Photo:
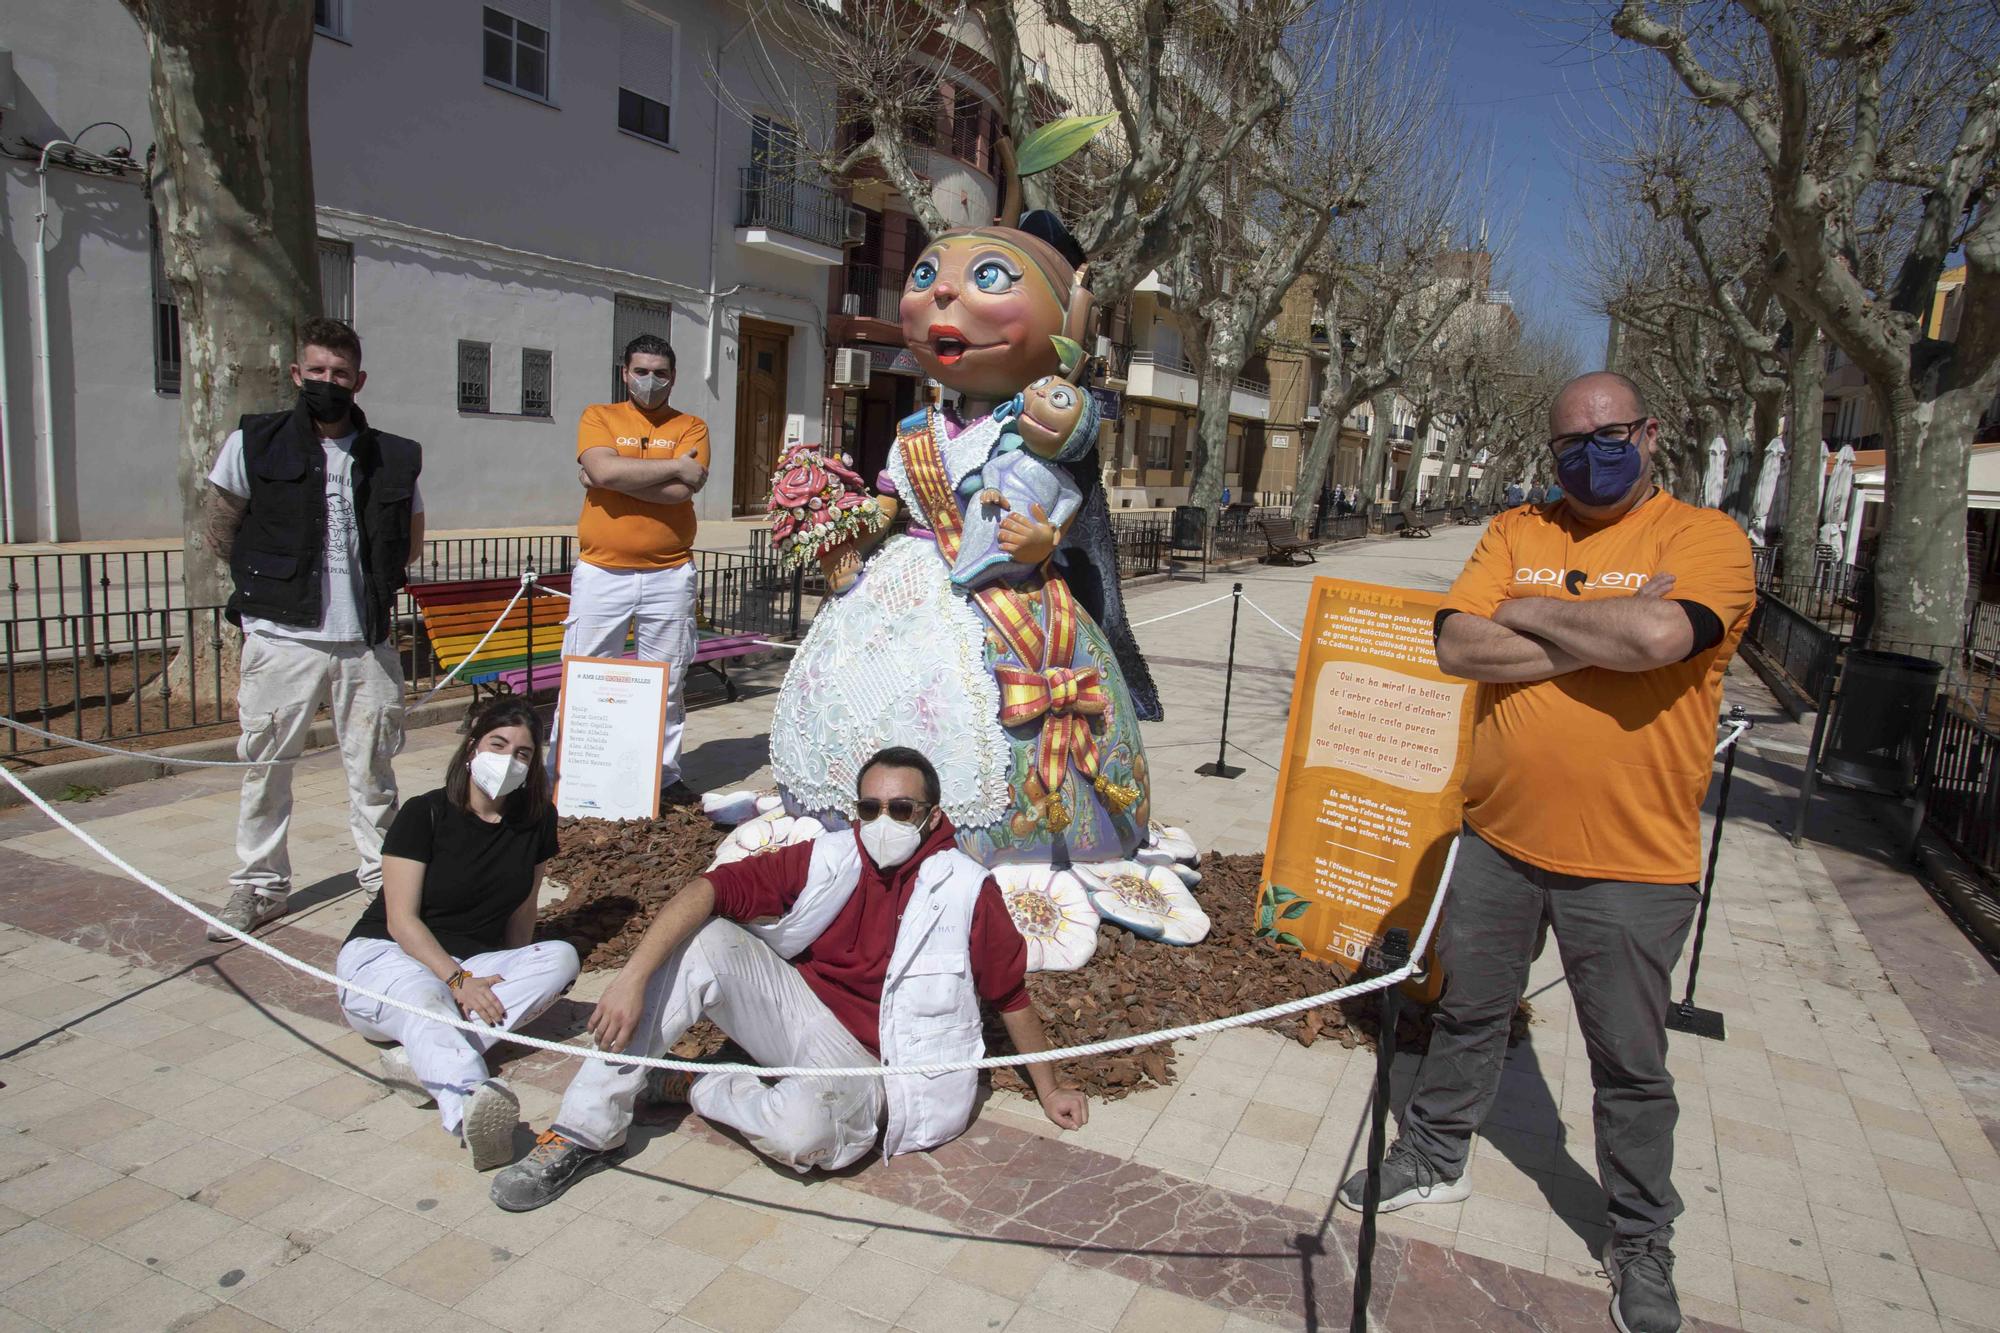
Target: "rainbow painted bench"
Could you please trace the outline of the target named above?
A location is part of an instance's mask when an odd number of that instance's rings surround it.
[[[483,645],[479,644],[521,585],[517,578],[409,584],[408,591],[421,614],[432,652],[443,672],[461,666],[458,679],[474,686],[475,698],[482,687],[515,694],[529,694],[560,685],[565,601],[542,592],[521,597]],[[738,684],[728,676],[727,662],[765,649],[758,636],[721,634],[702,626],[693,663],[716,675],[731,703],[738,697]],[[569,573],[538,576],[538,587],[566,594],[571,586]],[[633,655],[629,637],[624,656]]]

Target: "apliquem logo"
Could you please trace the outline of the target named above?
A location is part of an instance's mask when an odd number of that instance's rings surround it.
[[[1649,581],[1649,575],[1638,571],[1614,571],[1592,577],[1582,569],[1569,569],[1520,567],[1515,572],[1514,585],[1561,587],[1573,595],[1600,588],[1622,588],[1637,591]]]

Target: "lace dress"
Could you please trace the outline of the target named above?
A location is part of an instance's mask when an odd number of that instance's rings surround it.
[[[950,583],[950,568],[928,533],[928,522],[906,472],[900,442],[892,447],[885,474],[921,534],[892,536],[869,558],[855,586],[821,606],[781,685],[771,724],[771,767],[793,811],[850,817],[859,771],[868,758],[887,745],[908,745],[929,757],[939,773],[945,812],[959,829],[961,849],[985,863],[1050,860],[1051,837],[1022,798],[1037,732],[999,725],[1000,697],[992,668],[1006,658],[978,607]],[[1108,642],[1087,615],[1079,629],[1075,665],[1098,667],[1111,700],[1098,749],[1107,778],[1144,792],[1147,779],[1137,717]],[[1065,839],[1066,855],[1082,862],[1128,857],[1145,836],[1149,800],[1114,818],[1079,782],[1071,782],[1083,799]],[[945,440],[941,452],[953,487],[985,462],[1002,428],[985,416]]]

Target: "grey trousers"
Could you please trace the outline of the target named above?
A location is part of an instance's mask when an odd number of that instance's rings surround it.
[[[1555,934],[1592,1070],[1598,1167],[1613,1234],[1622,1239],[1668,1229],[1683,1207],[1671,1181],[1678,1106],[1665,1060],[1671,970],[1679,958],[1699,899],[1697,886],[1592,880],[1549,872],[1495,850],[1468,827],[1464,832],[1438,944],[1446,980],[1429,1046],[1400,1131],[1452,1179],[1465,1171],[1472,1139],[1498,1092],[1511,1016],[1520,1000],[1544,922]]]

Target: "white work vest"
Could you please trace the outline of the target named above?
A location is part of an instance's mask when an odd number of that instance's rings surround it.
[[[980,863],[951,847],[932,854],[922,862],[900,925],[882,991],[878,1032],[882,1063],[891,1066],[976,1059],[985,1055],[978,999],[970,967],[971,925],[978,894],[989,872]],[[815,840],[806,886],[784,917],[745,926],[788,960],[798,955],[827,929],[859,885],[862,853],[852,828],[830,830]],[[933,1148],[960,1135],[970,1122],[977,1093],[977,1071],[967,1070],[947,1074],[885,1077],[887,1119],[882,1148],[884,1157]]]

